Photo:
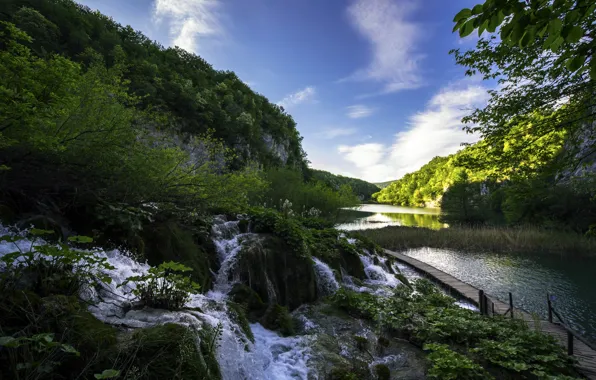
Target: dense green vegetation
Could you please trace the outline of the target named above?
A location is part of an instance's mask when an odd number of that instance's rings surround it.
[[[378,192],[379,188],[377,185],[358,179],[333,174],[325,171],[319,170],[311,169],[310,174],[313,179],[324,183],[335,190],[339,190],[342,186],[347,185],[352,189],[353,193],[359,197],[362,202],[370,201],[374,193]]]
[[[486,140],[470,145],[449,157],[436,157],[417,171],[406,175],[375,194],[373,198],[382,203],[411,206],[442,206],[442,221],[454,225],[458,224],[475,225],[520,225],[527,224],[570,229],[585,233],[596,220],[596,207],[590,187],[594,180],[587,175],[580,180],[562,181],[562,174],[569,166],[566,149],[569,132],[567,128],[551,131],[543,129],[546,119],[556,120],[561,114],[556,113],[547,117],[535,115],[532,122],[511,126],[506,136],[497,143]]]
[[[243,167],[246,160],[256,161],[265,166],[287,165],[299,169],[305,168],[305,154],[301,147],[301,138],[291,117],[280,107],[271,103],[263,96],[255,93],[231,71],[215,71],[211,65],[195,55],[178,48],[165,48],[129,26],[122,26],[110,18],[70,0],[4,0],[0,16],[0,20],[11,22],[34,38],[28,45],[38,56],[49,57],[53,54],[60,54],[86,67],[93,58],[88,52],[90,48],[104,61],[108,70],[119,64],[122,68],[122,78],[129,82],[127,93],[138,98],[137,109],[159,111],[164,121],[156,125],[148,121],[141,123],[163,130],[171,130],[186,135],[202,135],[212,128],[215,137],[224,141],[226,146],[234,149],[236,157],[232,165]],[[274,152],[274,146],[282,147],[285,154],[279,155]]]
[[[592,59],[595,46],[594,28],[596,13],[590,1],[535,1],[531,2],[487,0],[471,9],[464,9],[453,19],[462,37],[475,31],[486,32],[473,49],[463,52],[458,49],[451,52],[459,65],[466,67],[468,75],[480,75],[486,80],[497,80],[499,87],[489,92],[491,97],[486,107],[478,109],[463,119],[466,131],[480,134],[481,141],[465,148],[452,156],[435,158],[417,172],[408,174],[374,196],[379,202],[419,206],[440,202],[443,210],[443,220],[451,224],[506,224],[510,225],[529,224],[570,229],[585,233],[596,221],[596,208],[593,170],[581,168],[592,165],[595,149],[593,91],[596,80],[596,60]],[[498,29],[500,39],[492,35]]]
[[[427,375],[431,378],[446,379],[538,378],[565,378],[570,379],[579,377],[574,368],[574,360],[566,354],[555,338],[531,328],[522,320],[513,320],[499,316],[485,317],[475,312],[455,306],[453,298],[443,295],[429,280],[415,280],[410,287],[406,286],[397,287],[392,297],[382,297],[341,289],[331,297],[331,303],[354,317],[374,321],[377,329],[387,338],[400,337],[431,352],[428,358],[431,365]]]
[[[363,230],[361,234],[387,249],[397,251],[425,247],[441,248],[469,252],[535,253],[563,255],[569,257],[578,256],[576,257],[596,256],[596,240],[590,237],[575,232],[555,230],[538,227],[520,226],[522,227],[461,226],[439,229],[433,229],[414,227],[397,226],[378,229]]]

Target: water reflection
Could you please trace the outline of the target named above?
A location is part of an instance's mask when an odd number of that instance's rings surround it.
[[[439,221],[439,216],[440,210],[436,209],[402,207],[385,205],[370,205],[363,205],[359,207],[340,210],[338,224],[335,228],[346,230],[360,230],[365,229],[380,228],[388,226],[398,226],[421,227],[437,229],[447,226]]]
[[[509,291],[513,293],[515,306],[540,315],[543,319],[547,318],[546,297],[547,292],[556,296],[554,304],[570,326],[591,340],[596,342],[596,295],[594,291],[593,276],[596,271],[596,260],[590,259],[582,260],[540,255],[469,253],[441,249],[424,248],[407,251],[404,253],[446,272],[461,280],[484,290],[488,293],[506,301]]]

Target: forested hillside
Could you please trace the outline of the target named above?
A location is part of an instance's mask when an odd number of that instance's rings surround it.
[[[122,26],[107,16],[69,0],[4,0],[0,12],[0,21],[10,21],[33,38],[28,45],[36,54],[46,57],[54,53],[61,54],[80,64],[87,65],[94,59],[101,58],[108,69],[120,64],[122,68],[122,79],[128,82],[128,93],[138,98],[137,105],[140,109],[159,112],[162,119],[167,119],[159,125],[183,134],[201,135],[213,128],[213,136],[223,140],[228,147],[233,148],[237,156],[230,164],[239,167],[249,158],[267,167],[283,165],[299,168],[305,167],[305,154],[301,147],[301,139],[293,119],[280,107],[271,103],[263,96],[254,92],[231,71],[218,71],[200,57],[178,48],[167,48],[128,26]],[[91,48],[98,56],[90,55]]]
[[[363,201],[368,201],[372,199],[372,195],[380,189],[376,185],[359,179],[337,175],[321,170],[311,169],[311,175],[313,179],[324,183],[333,189],[338,191],[343,185],[348,185],[357,196]]]
[[[577,164],[573,147],[574,141],[570,136],[569,129],[544,130],[545,120],[556,120],[560,112],[556,112],[547,116],[535,115],[528,121],[511,126],[508,132],[498,141],[489,142],[484,140],[466,147],[454,154],[446,157],[436,157],[417,171],[406,175],[372,196],[380,203],[418,207],[441,206],[444,222],[472,224],[523,224],[556,225],[560,227],[586,231],[596,219],[596,207],[592,198],[594,194],[589,188],[594,182],[591,173],[565,181],[561,175]]]

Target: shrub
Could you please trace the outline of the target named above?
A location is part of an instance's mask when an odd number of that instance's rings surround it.
[[[189,299],[191,293],[199,292],[200,286],[191,280],[190,276],[184,274],[193,270],[181,264],[170,261],[159,265],[158,267],[151,267],[146,274],[128,277],[123,283],[118,285],[120,287],[132,282],[136,286],[130,291],[145,305],[151,307],[172,310],[176,310],[182,308]]]
[[[479,380],[494,379],[481,366],[465,356],[451,350],[447,345],[437,344],[426,344],[423,349],[433,351],[428,355],[428,359],[431,363],[431,367],[428,372],[429,378],[444,380]]]

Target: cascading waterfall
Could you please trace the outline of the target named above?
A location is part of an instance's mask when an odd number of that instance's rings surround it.
[[[229,316],[226,301],[226,294],[233,284],[229,280],[244,240],[248,234],[239,234],[238,223],[225,221],[222,217],[217,217],[213,229],[214,242],[221,262],[220,270],[216,274],[215,288],[206,294],[193,294],[186,307],[193,310],[170,311],[146,308],[139,310],[130,310],[131,302],[135,299],[129,292],[131,284],[124,287],[117,287],[129,277],[146,273],[150,266],[136,261],[120,250],[95,250],[98,257],[105,257],[115,269],[106,272],[113,280],[108,284],[102,284],[102,290],[88,289],[83,296],[94,304],[88,309],[101,321],[126,328],[144,328],[166,323],[175,323],[200,329],[207,325],[213,327],[221,325],[222,333],[217,353],[223,379],[237,380],[270,379],[307,379],[308,373],[307,363],[309,356],[309,336],[295,337],[282,337],[258,324],[251,325],[255,339],[254,345],[247,339],[242,330]],[[32,241],[26,239],[16,242],[0,242],[0,256],[20,249],[27,250],[31,247]],[[0,235],[12,233],[0,224]]]
[[[339,288],[339,284],[332,270],[328,265],[317,258],[313,258],[318,290],[323,295],[329,295],[335,293]]]

